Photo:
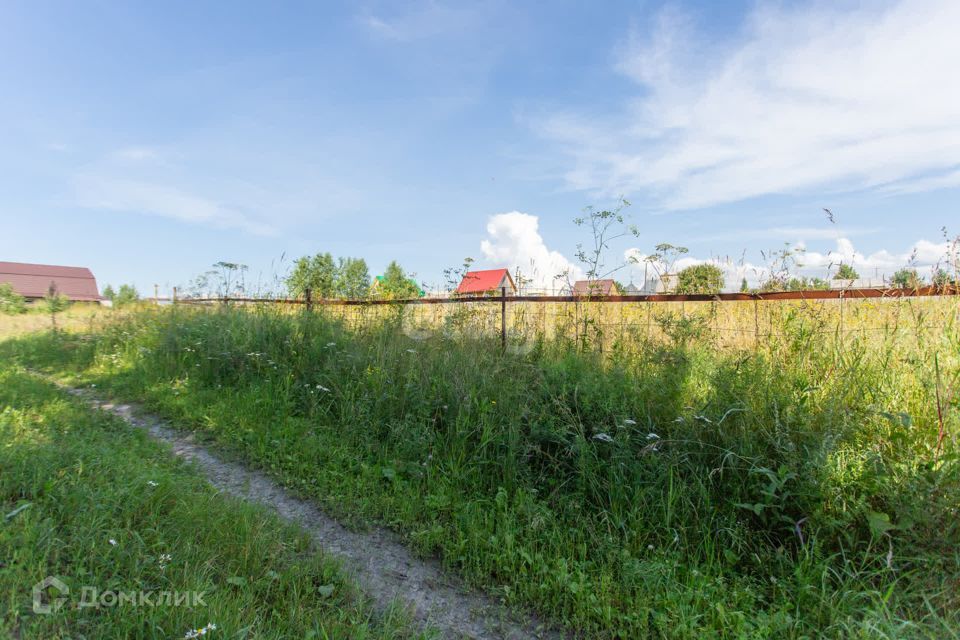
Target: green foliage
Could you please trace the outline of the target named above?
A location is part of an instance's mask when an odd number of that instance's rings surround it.
[[[295,297],[302,297],[308,289],[312,291],[312,296],[317,299],[333,298],[336,291],[337,269],[332,255],[328,252],[316,254],[312,257],[304,256],[295,261],[293,270],[287,280],[287,286],[291,295]]]
[[[932,284],[937,287],[942,288],[950,286],[956,286],[959,280],[956,276],[952,275],[946,270],[942,268],[938,268],[935,272],[932,278]]]
[[[857,271],[850,265],[842,262],[839,266],[837,271],[833,278],[835,280],[855,280],[860,277]]]
[[[10,283],[0,283],[0,313],[8,315],[12,315],[21,314],[26,312],[26,305],[25,298],[17,293]]]
[[[112,299],[115,306],[118,307],[122,307],[136,302],[140,300],[140,296],[137,290],[133,285],[127,284],[122,284]]]
[[[348,299],[360,299],[368,296],[370,288],[371,280],[368,268],[365,260],[356,258],[340,258],[335,279],[335,289],[337,297]]]
[[[112,302],[113,302],[116,296],[116,293],[112,286],[113,285],[108,284],[102,291],[102,297]]]
[[[678,275],[676,292],[680,294],[713,294],[720,293],[724,286],[724,275],[722,270],[719,266],[709,263],[704,263],[687,267],[680,271]]]
[[[366,297],[369,293],[370,281],[369,271],[365,260],[356,258],[340,258],[337,262],[330,253],[319,253],[311,257],[304,256],[295,261],[293,269],[286,282],[289,293],[295,297],[303,297],[309,288],[314,299],[327,299],[338,298],[357,299]]]
[[[396,261],[391,261],[378,283],[376,290],[377,297],[388,299],[398,299],[415,298],[420,295],[420,288],[412,278],[404,270]]]
[[[749,285],[746,277],[743,277],[741,283],[740,288],[740,292],[743,293],[749,292]]]
[[[315,552],[308,537],[266,512],[211,488],[195,467],[183,465],[168,449],[105,412],[92,411],[53,386],[10,367],[8,361],[0,360],[0,515],[0,556],[7,559],[0,574],[0,589],[6,596],[6,607],[0,621],[0,637],[9,638],[183,638],[189,630],[217,624],[208,637],[277,640],[289,638],[398,638],[415,637],[395,615],[376,616],[334,562]],[[64,582],[70,593],[50,592],[49,597],[67,597],[63,607],[51,614],[35,615],[31,612],[32,586],[51,574]],[[102,607],[80,606],[87,585],[104,592],[144,592],[154,605]],[[161,592],[201,593],[204,605],[190,606],[163,604]]]
[[[938,415],[932,353],[945,354],[944,382],[959,376],[957,332],[916,328],[917,340],[877,334],[841,340],[811,315],[788,309],[770,320],[771,338],[746,351],[716,348],[709,319],[679,312],[656,317],[671,341],[637,341],[632,351],[615,350],[602,356],[549,340],[525,356],[504,355],[496,343],[441,334],[414,340],[401,331],[395,318],[353,329],[324,315],[263,310],[150,309],[122,319],[89,338],[43,335],[8,345],[0,357],[70,371],[120,397],[146,400],[153,409],[225,445],[244,459],[348,520],[389,522],[424,554],[439,554],[474,583],[490,584],[512,604],[527,605],[589,637],[903,637],[942,637],[960,624],[954,588],[960,578],[959,468],[955,441],[948,436],[937,454]],[[959,428],[955,409],[943,404],[947,434]]]
[[[916,270],[911,268],[902,268],[895,272],[891,279],[891,283],[895,288],[908,289],[914,289],[922,286],[922,279]]]
[[[51,329],[57,330],[56,319],[56,315],[66,309],[69,303],[67,298],[60,294],[55,283],[51,281],[46,295],[43,301],[43,308],[49,313],[51,322]]]

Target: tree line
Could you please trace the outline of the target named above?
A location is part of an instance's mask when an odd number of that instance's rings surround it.
[[[313,299],[360,299],[369,298],[398,299],[419,297],[425,294],[414,279],[414,274],[406,272],[396,261],[391,261],[382,276],[371,278],[367,262],[362,258],[343,257],[336,259],[328,252],[299,258],[295,262],[292,270],[285,282],[290,295],[304,298],[308,289]]]

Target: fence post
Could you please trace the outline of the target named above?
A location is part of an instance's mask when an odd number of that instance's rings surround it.
[[[506,294],[507,290],[506,287],[502,287],[501,292],[501,348],[505,353],[506,347]]]
[[[312,311],[313,304],[312,299],[312,289],[308,287],[304,290],[305,296],[305,307],[308,312]]]
[[[175,305],[177,304],[177,295],[178,291],[176,286],[174,286],[172,290],[172,304]]]

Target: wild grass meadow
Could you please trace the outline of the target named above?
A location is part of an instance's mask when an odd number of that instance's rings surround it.
[[[397,530],[421,553],[439,555],[447,566],[517,607],[532,608],[576,633],[593,638],[779,637],[946,638],[960,636],[960,462],[956,440],[960,357],[956,297],[812,304],[578,305],[555,310],[534,304],[510,309],[508,349],[502,352],[493,317],[478,305],[362,310],[216,306],[145,309],[97,325],[93,331],[40,333],[0,345],[0,358],[144,404],[274,477],[356,527],[378,522]]]

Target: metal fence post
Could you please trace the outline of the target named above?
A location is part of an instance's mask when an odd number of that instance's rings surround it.
[[[506,351],[506,295],[507,291],[506,287],[502,287],[501,294],[502,292],[501,301],[501,345],[502,351]]]

